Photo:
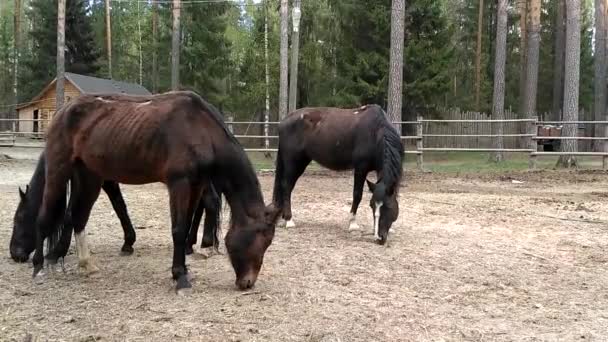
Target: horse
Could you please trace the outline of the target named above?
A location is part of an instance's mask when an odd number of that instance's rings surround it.
[[[281,210],[272,204],[265,205],[258,178],[243,148],[224,123],[220,112],[196,93],[188,91],[173,91],[157,95],[139,96],[108,94],[94,94],[82,95],[61,107],[47,129],[45,181],[42,202],[35,226],[36,242],[33,258],[33,278],[39,283],[44,262],[43,253],[43,241],[58,230],[55,223],[64,212],[55,209],[61,205],[68,181],[71,187],[72,214],[66,216],[74,230],[79,265],[88,274],[100,271],[89,251],[85,230],[91,209],[100,192],[103,182],[107,180],[125,184],[163,183],[168,188],[173,246],[172,278],[176,281],[176,294],[186,294],[192,287],[185,261],[187,237],[195,208],[203,190],[216,183],[221,189],[231,209],[231,220],[224,242],[236,277],[235,284],[240,291],[254,287],[262,266],[265,253],[274,238],[275,228]]]
[[[273,194],[273,203],[282,209],[287,228],[295,227],[291,209],[291,194],[297,181],[312,160],[327,168],[336,171],[354,170],[353,203],[350,211],[349,230],[359,230],[356,220],[357,210],[361,200],[365,181],[372,195],[370,205],[373,215],[374,238],[378,244],[382,245],[386,243],[391,226],[398,217],[399,209],[397,198],[403,170],[402,162],[404,151],[399,133],[387,119],[387,115],[380,106],[373,104],[354,109],[346,109],[327,107],[316,107],[303,108],[292,112],[279,123],[279,138]],[[375,170],[378,177],[376,184],[367,179],[367,174]]]
[[[24,191],[19,187],[20,200],[13,220],[14,224],[9,247],[11,258],[17,262],[26,262],[34,249],[35,241],[34,228],[35,222],[42,200],[44,186],[45,164],[45,152],[43,151],[39,157],[38,162],[31,179]],[[215,188],[211,187],[203,192],[203,197],[199,203],[195,212],[186,249],[186,255],[193,254],[193,246],[196,242],[198,228],[203,214],[206,210],[203,236],[200,248],[208,248],[212,247],[217,251],[219,246],[218,229],[220,222],[219,217],[221,206],[221,197],[216,194]],[[120,255],[131,255],[134,251],[133,246],[136,240],[136,233],[132,224],[118,183],[110,181],[104,181],[102,187],[119,219],[124,232],[124,243],[121,249]],[[63,224],[62,229],[58,230],[59,236],[51,237],[57,240],[49,239],[49,243],[55,245],[53,249],[48,252],[46,259],[53,264],[66,256],[70,245],[72,233],[72,227],[65,224],[65,219],[59,224]],[[64,203],[62,210],[67,210]]]

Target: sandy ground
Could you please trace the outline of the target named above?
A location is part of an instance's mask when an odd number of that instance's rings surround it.
[[[118,256],[123,237],[120,225],[105,195],[101,194],[88,224],[89,243],[102,270],[99,276],[88,278],[78,273],[74,253],[67,258],[67,273],[56,273],[40,286],[31,282],[31,263],[17,265],[8,258],[8,243],[18,197],[17,186],[28,182],[35,164],[34,160],[0,159],[0,340],[131,341],[478,341],[608,341],[608,178],[606,173],[537,172],[480,176],[447,176],[408,173],[400,199],[401,213],[387,247],[373,244],[368,194],[364,194],[359,219],[364,233],[354,234],[346,231],[353,182],[349,174],[306,174],[299,182],[294,197],[294,217],[298,226],[288,230],[281,228],[268,251],[260,277],[254,290],[242,293],[234,289],[234,275],[225,254],[206,259],[189,256],[188,263],[195,276],[193,296],[184,298],[174,295],[170,272],[172,252],[166,191],[160,184],[122,187],[137,232],[136,253],[129,257]],[[273,175],[260,175],[265,197],[269,200]]]

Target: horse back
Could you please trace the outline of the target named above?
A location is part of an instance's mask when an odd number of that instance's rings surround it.
[[[151,96],[93,95],[85,95],[76,99],[65,108],[56,119],[56,123],[49,135],[61,135],[68,137],[65,148],[71,152],[71,160],[81,160],[91,170],[107,179],[123,183],[138,184],[160,181],[166,182],[172,173],[195,172],[213,159],[214,143],[219,144],[223,133],[213,118],[200,107],[188,92],[163,94]],[[55,142],[67,139],[50,139]]]
[[[374,134],[370,129],[371,116],[362,108],[348,109],[325,107],[317,108],[304,108],[294,111],[280,124],[279,131],[281,148],[285,149],[296,150],[307,155],[311,159],[330,169],[337,170],[343,170],[352,169],[356,163],[363,159],[370,159],[375,149]]]

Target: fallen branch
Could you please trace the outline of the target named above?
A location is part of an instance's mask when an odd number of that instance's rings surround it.
[[[566,218],[548,215],[535,213],[533,214],[528,213],[528,215],[540,216],[543,217],[555,219],[565,221],[582,222],[586,223],[599,224],[604,224],[607,222],[601,221],[590,220],[582,219],[576,219]]]
[[[540,259],[546,261],[547,259],[541,256],[537,255],[527,252],[523,252],[524,255],[529,256]]]
[[[405,196],[408,197],[416,199],[433,203],[442,204],[454,206],[457,204],[452,203],[439,201],[427,199],[417,197],[409,195],[410,196]]]

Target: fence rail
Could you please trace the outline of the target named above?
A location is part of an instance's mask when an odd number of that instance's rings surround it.
[[[608,136],[590,136],[595,125],[608,125],[608,121],[539,121],[535,118],[519,119],[515,114],[507,110],[504,120],[490,120],[484,113],[451,111],[448,119],[425,119],[421,116],[415,121],[397,121],[393,124],[400,126],[403,133],[401,138],[405,145],[404,154],[415,155],[418,168],[423,169],[424,153],[435,152],[498,152],[521,153],[529,155],[530,168],[536,168],[536,156],[557,156],[570,155],[602,157],[604,168],[608,168]],[[243,143],[246,151],[272,153],[277,151],[276,144],[279,138],[276,128],[280,122],[235,121],[230,118],[226,122],[231,132]],[[40,148],[44,146],[44,131],[49,125],[49,120],[19,119],[0,119],[0,121],[11,122],[12,130],[0,132],[0,147],[31,147]],[[539,135],[539,128],[554,125],[562,126],[571,124],[584,125],[585,136],[553,136]],[[574,151],[544,151],[548,140],[558,144],[562,141],[580,141],[580,148]],[[503,148],[497,148],[494,144],[497,138],[503,138]],[[502,126],[502,133],[497,135],[494,129],[498,126]],[[265,127],[273,127],[273,133],[268,129],[260,130]],[[591,147],[591,143],[595,143],[594,151]],[[24,138],[34,139],[23,142]]]

